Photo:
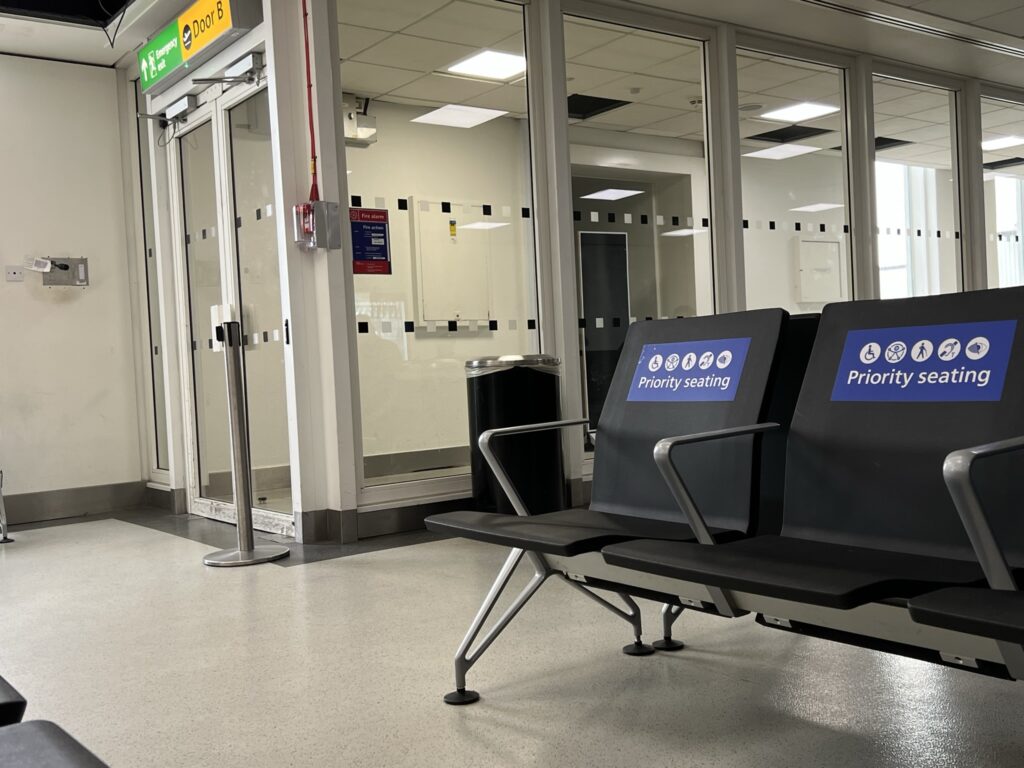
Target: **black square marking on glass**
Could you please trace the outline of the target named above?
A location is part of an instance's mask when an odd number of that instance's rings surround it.
[[[488,204],[482,204],[482,215],[487,216],[492,215],[492,205]]]
[[[849,234],[849,226],[848,224],[844,224],[843,226],[843,230],[844,234]]]
[[[269,333],[268,331],[264,331],[262,335],[263,335],[263,339],[264,343],[269,342]]]
[[[263,213],[261,208],[257,208],[255,212],[255,217],[257,221],[261,220],[262,218],[262,213]]]
[[[451,202],[441,202],[441,209],[443,213],[451,213]]]
[[[936,231],[936,237],[937,239],[941,239],[941,231]]]
[[[522,218],[530,218],[530,209],[527,207],[522,207],[521,212]]]
[[[612,326],[616,328],[621,327],[621,318],[615,316],[612,320]]]
[[[407,198],[399,198],[397,202],[399,210],[408,210],[408,204],[409,202]]]
[[[448,332],[457,332],[458,328],[458,324],[457,321],[452,320],[447,322]]]
[[[241,217],[236,217],[235,222],[236,229],[241,227],[243,222]]]
[[[742,228],[744,229],[748,229],[749,227],[749,222],[747,219],[743,219],[742,222]]]
[[[584,318],[579,318],[578,321],[578,325],[579,329],[585,329],[586,327],[586,319]]]
[[[413,333],[415,329],[414,323],[411,321],[404,321],[404,331],[407,333]]]
[[[498,331],[498,321],[493,319],[488,321],[488,327],[489,331]]]
[[[796,222],[795,225],[795,231],[801,231],[801,224],[800,222]]]
[[[642,226],[643,225],[647,225],[649,220],[647,214],[641,214],[641,218],[640,216]]]
[[[208,235],[207,233],[207,229],[203,228],[201,231],[201,236],[203,240],[207,239]]]
[[[819,224],[819,232],[821,233],[825,233],[826,231],[826,226],[824,223],[820,223],[822,224]]]
[[[186,233],[185,238],[186,245],[190,245],[191,243],[191,235]]]
[[[351,198],[351,207],[358,208],[362,207],[362,203],[361,196],[357,195],[353,195]]]
[[[528,319],[527,322],[527,326],[529,330],[536,330],[537,324],[535,319]]]
[[[359,321],[357,324],[357,332],[361,334],[367,334],[369,331],[369,325],[367,321]]]
[[[679,222],[680,220],[678,216],[672,216],[671,219],[672,226],[679,226]]]
[[[582,211],[577,210],[573,210],[573,217],[574,221],[578,221],[576,222],[582,221]]]
[[[955,239],[960,239],[960,234],[959,232],[955,232]]]
[[[645,316],[645,320],[650,321],[654,320],[653,319],[651,316],[647,316],[646,318]]]
[[[607,217],[608,224],[609,223],[615,223],[616,221],[616,214],[613,212],[608,212]]]
[[[208,339],[208,348],[212,350],[213,348],[213,341],[212,339]]]
[[[702,218],[702,227],[706,227],[705,228],[709,226],[709,219],[707,218]]]

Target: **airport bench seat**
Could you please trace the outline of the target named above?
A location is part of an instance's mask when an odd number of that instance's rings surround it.
[[[22,695],[0,676],[0,726],[5,726],[20,722],[26,709],[26,701]]]
[[[525,517],[511,516],[497,513],[473,511],[457,511],[428,518],[427,527],[435,531],[489,543],[568,557],[599,550],[606,545],[634,539],[657,539],[676,542],[694,540],[694,534],[687,523],[623,515],[609,514],[581,508],[576,508]],[[714,527],[712,531],[718,541],[726,541],[741,537],[742,533]]]
[[[6,768],[107,768],[105,764],[60,727],[49,721],[30,721],[0,728],[0,764]]]
[[[723,588],[809,604],[842,609],[893,598],[908,598],[948,585],[980,585],[985,581],[980,565],[967,561],[895,552],[779,536],[760,536],[712,547],[652,540],[626,542],[605,547],[602,552],[606,561],[611,564]]]
[[[1016,591],[961,588],[954,587],[940,590],[914,598],[909,603],[910,614],[914,622],[1024,645],[1024,593]]]

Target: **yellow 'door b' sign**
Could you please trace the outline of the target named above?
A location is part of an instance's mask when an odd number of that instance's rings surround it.
[[[187,61],[210,43],[232,28],[231,12],[229,0],[199,0],[178,17],[178,21],[182,59]]]

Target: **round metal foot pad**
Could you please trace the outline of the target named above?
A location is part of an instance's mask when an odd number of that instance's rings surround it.
[[[665,651],[677,651],[685,648],[684,642],[670,638],[664,638],[654,642],[652,645],[656,650]]]
[[[3,537],[5,538],[0,538],[0,544],[13,543],[14,541],[13,539],[8,537]]]
[[[479,692],[463,689],[450,692],[444,696],[444,702],[451,705],[463,705],[477,702],[480,698]]]
[[[205,565],[216,567],[231,567],[251,565],[269,562],[286,557],[290,554],[290,550],[282,545],[270,544],[256,546],[252,551],[245,551],[237,549],[227,549],[214,552],[204,557],[203,561]]]
[[[623,647],[622,652],[627,655],[636,656],[644,656],[653,654],[655,652],[655,648],[651,645],[636,641]]]

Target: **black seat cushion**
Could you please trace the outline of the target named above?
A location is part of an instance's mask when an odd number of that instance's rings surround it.
[[[30,721],[0,728],[0,766],[7,768],[105,768],[107,766],[56,724],[46,721]]]
[[[0,727],[20,722],[26,709],[26,699],[6,681],[0,676]]]
[[[573,556],[586,552],[597,551],[606,545],[638,538],[654,538],[672,541],[692,541],[694,537],[689,526],[683,523],[624,515],[615,515],[577,508],[526,517],[474,511],[458,511],[430,516],[426,521],[427,527],[434,531],[505,546],[522,548],[554,555]],[[723,541],[739,537],[740,533],[715,529],[716,538]]]
[[[1015,643],[1024,644],[1024,592],[970,588],[948,588],[913,598],[909,603],[910,614],[914,622]]]
[[[979,565],[968,561],[902,553],[777,536],[760,536],[715,546],[649,540],[628,542],[607,546],[602,551],[605,560],[611,564],[714,586],[805,603],[844,609],[888,598],[908,598],[943,586],[981,584],[984,577]]]

